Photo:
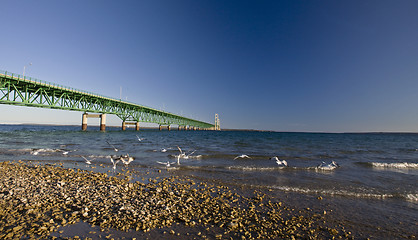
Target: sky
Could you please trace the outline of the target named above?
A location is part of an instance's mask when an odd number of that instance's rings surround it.
[[[0,69],[21,74],[25,66],[25,75],[119,99],[121,90],[123,99],[154,108],[213,123],[215,113],[219,114],[221,128],[322,132],[351,132],[386,131],[418,132],[418,0],[389,1],[384,0],[324,1],[290,1],[156,0],[130,1],[80,0],[46,1],[2,0],[0,28]],[[81,112],[75,112],[0,105],[0,123],[81,124]],[[121,120],[114,116],[107,116],[107,125],[121,126]],[[99,124],[93,118],[88,123]]]

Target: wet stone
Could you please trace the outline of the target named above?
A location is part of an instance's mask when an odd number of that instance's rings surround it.
[[[277,199],[270,199],[268,195],[256,192],[251,196],[242,196],[225,186],[214,185],[185,177],[175,177],[148,179],[148,183],[130,182],[131,177],[127,171],[114,177],[103,173],[98,173],[81,170],[76,170],[53,166],[41,166],[12,162],[0,162],[0,207],[1,211],[0,226],[0,239],[30,238],[51,238],[52,232],[62,233],[59,227],[71,225],[81,221],[98,226],[97,234],[108,229],[114,229],[119,231],[148,233],[154,230],[163,229],[173,237],[181,238],[185,233],[171,227],[189,228],[194,233],[186,236],[193,238],[226,239],[289,239],[293,238],[306,239],[351,238],[351,234],[336,226],[332,228],[321,227],[327,215],[315,214],[308,210],[301,212],[288,208]],[[81,236],[82,240],[88,238]]]

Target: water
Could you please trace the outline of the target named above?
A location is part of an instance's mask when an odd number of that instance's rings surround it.
[[[232,131],[228,132],[200,131],[161,131],[155,130],[129,131],[121,131],[117,128],[108,128],[106,132],[100,132],[92,127],[86,132],[80,131],[80,126],[41,126],[19,125],[0,125],[0,160],[35,160],[44,163],[62,163],[67,167],[73,167],[105,172],[112,168],[110,160],[107,156],[128,153],[137,159],[128,166],[141,171],[167,168],[157,162],[177,162],[178,146],[187,154],[195,151],[190,159],[180,159],[180,165],[175,164],[167,174],[184,175],[207,179],[212,179],[242,187],[269,189],[279,196],[292,196],[293,206],[306,207],[314,207],[318,205],[317,196],[327,199],[319,204],[333,209],[336,221],[348,224],[355,230],[364,232],[363,236],[389,236],[397,238],[416,234],[418,214],[418,134],[372,134],[284,133]],[[323,162],[329,163],[336,161],[341,167],[328,171],[316,167]],[[289,167],[284,168],[278,166],[275,161],[269,159],[274,156],[287,160]],[[105,167],[93,168],[85,163],[81,155],[92,159],[95,166],[101,164]],[[252,158],[233,159],[240,154],[246,154]],[[107,141],[119,149],[117,154]],[[366,221],[371,227],[364,227]],[[139,142],[138,137],[144,139]],[[123,167],[119,165],[117,171]]]

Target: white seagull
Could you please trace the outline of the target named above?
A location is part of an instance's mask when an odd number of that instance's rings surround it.
[[[117,163],[121,160],[115,160],[117,161],[113,160],[114,159],[110,156],[111,161],[113,165],[113,169],[116,170],[116,167]]]
[[[272,157],[271,160],[275,160],[278,165],[281,166],[285,166],[287,167],[288,165],[286,160],[281,160],[276,156],[274,157]]]
[[[129,154],[122,156],[118,159],[122,160],[123,164],[125,164],[126,167],[128,165],[136,158],[129,156]]]
[[[180,153],[181,154],[177,155],[178,161],[178,163],[180,158],[187,159],[195,157],[194,158],[199,158],[199,156],[201,157],[201,155],[197,156],[196,157],[192,156],[190,156],[196,152],[196,150],[193,151],[189,154],[187,154],[184,152],[182,150],[178,145],[177,148],[179,149]]]
[[[240,155],[234,158],[234,160],[238,159],[239,158],[252,158],[247,155],[243,154],[241,155]]]
[[[106,142],[112,147],[113,147],[115,152],[118,152],[119,151],[115,146],[111,144],[107,141]]]
[[[94,158],[90,160],[89,161],[86,157],[82,156],[81,157],[87,162],[85,163],[90,165],[92,160],[96,159]]]
[[[333,170],[338,167],[340,167],[339,164],[338,164],[334,161],[330,162],[332,163],[327,164],[324,162],[322,162],[319,166],[318,164],[317,169],[324,170]]]
[[[164,153],[165,152],[167,152],[167,149],[163,148],[160,150],[160,151]]]
[[[187,159],[187,155],[186,154],[182,152],[181,148],[178,146],[176,147],[179,149],[180,153],[178,156],[178,161],[180,157],[181,158]]]
[[[137,134],[136,136],[139,142],[143,141],[144,140],[146,139],[144,138],[140,138]]]
[[[166,163],[157,161],[157,163],[164,165],[167,167],[170,167],[172,163],[173,164],[176,162],[171,162],[171,164],[168,160]]]
[[[61,149],[57,149],[57,151],[62,152],[63,155],[68,155],[68,154],[70,151],[65,150]]]

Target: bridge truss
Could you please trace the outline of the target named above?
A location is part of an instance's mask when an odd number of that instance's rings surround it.
[[[161,125],[175,125],[192,128],[207,129],[214,129],[214,125],[212,124],[197,120],[162,111],[152,108],[108,97],[93,93],[59,85],[52,83],[4,71],[0,71],[0,104],[19,105],[32,107],[56,109],[116,115],[124,122],[128,121],[154,123]]]

